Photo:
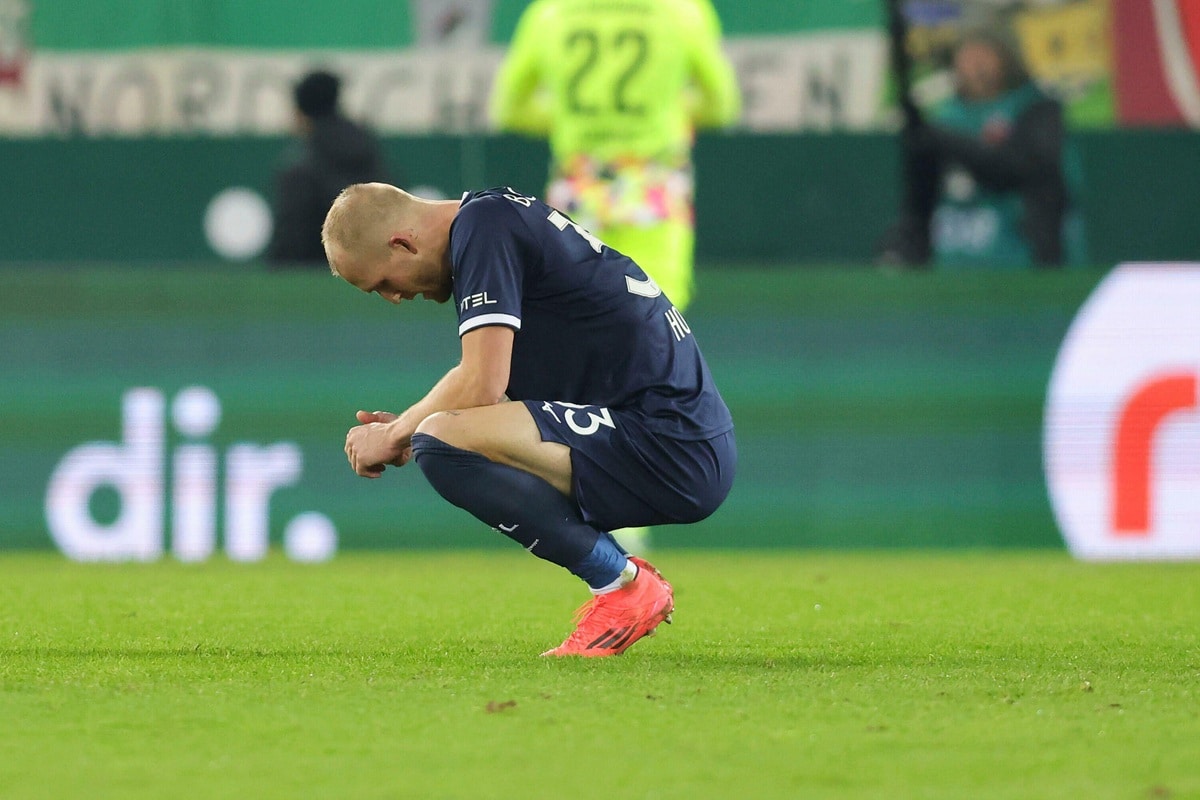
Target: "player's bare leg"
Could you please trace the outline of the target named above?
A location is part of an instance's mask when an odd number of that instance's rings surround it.
[[[417,432],[430,435],[454,447],[478,453],[495,462],[512,466],[540,477],[568,497],[572,494],[570,448],[560,443],[543,441],[537,426],[525,405],[519,402],[505,402],[489,406],[441,412],[431,415],[418,425]]]

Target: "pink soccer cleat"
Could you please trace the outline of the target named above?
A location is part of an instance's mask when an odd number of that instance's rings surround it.
[[[568,656],[597,657],[619,655],[640,639],[652,634],[661,622],[670,623],[674,608],[672,587],[651,564],[638,557],[629,558],[639,569],[635,578],[617,590],[595,597],[577,611],[575,619],[576,628],[560,646],[544,652],[542,656]]]

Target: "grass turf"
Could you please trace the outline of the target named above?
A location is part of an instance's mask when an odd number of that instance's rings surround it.
[[[398,798],[727,798],[1200,797],[1200,564],[1085,565],[1058,553],[848,553],[663,551],[655,560],[678,589],[676,623],[613,660],[546,660],[536,655],[566,635],[572,608],[586,596],[565,573],[515,552],[347,554],[324,566],[301,566],[275,556],[262,564],[73,565],[47,553],[0,557],[0,796],[7,798],[277,797]]]

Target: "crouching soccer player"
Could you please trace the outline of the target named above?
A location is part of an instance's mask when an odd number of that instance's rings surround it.
[[[465,193],[461,201],[427,201],[386,184],[357,184],[346,189],[331,206],[321,234],[332,271],[352,285],[396,304],[416,298],[455,303],[463,358],[421,399],[401,414],[359,411],[344,448],[355,473],[370,479],[414,459],[438,494],[519,543],[532,554],[562,566],[586,582],[593,594],[566,641],[542,655],[606,656],[619,654],[669,619],[674,607],[672,587],[651,564],[622,550],[608,531],[630,526],[696,522],[712,514],[731,489],[737,459],[732,420],[685,319],[635,262],[604,244],[555,208],[508,188]]]

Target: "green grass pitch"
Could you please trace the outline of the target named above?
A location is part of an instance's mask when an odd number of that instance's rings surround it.
[[[1200,798],[1200,564],[1088,565],[1057,552],[761,552],[664,550],[654,559],[677,589],[677,619],[621,657],[588,661],[539,659],[538,653],[566,635],[573,608],[587,596],[573,579],[553,566],[510,552],[357,553],[321,566],[301,566],[275,556],[261,564],[72,565],[49,553],[0,557],[0,797],[7,798],[930,798]]]

